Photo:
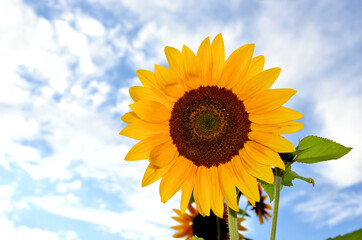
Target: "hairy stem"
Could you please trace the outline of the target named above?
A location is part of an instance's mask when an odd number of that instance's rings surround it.
[[[229,230],[230,240],[238,240],[238,236],[237,219],[237,213],[232,209],[228,206],[227,208],[228,214],[228,218]]]

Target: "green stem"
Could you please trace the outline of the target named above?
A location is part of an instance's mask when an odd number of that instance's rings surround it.
[[[227,208],[228,214],[228,218],[229,230],[230,240],[238,240],[238,236],[237,219],[237,213],[232,209],[228,206]]]
[[[290,166],[296,161],[294,160],[291,161],[285,164],[285,169],[286,169]]]
[[[280,193],[282,178],[278,173],[279,172],[277,168],[276,170],[274,186],[274,203],[272,221],[272,226],[271,231],[270,240],[275,240],[276,235],[276,231],[278,214],[279,203]]]
[[[221,240],[220,231],[220,224],[219,217],[216,216],[217,231],[217,240]]]
[[[243,218],[245,216],[247,209],[249,205],[249,200],[246,205],[243,213],[242,214],[241,218]]]

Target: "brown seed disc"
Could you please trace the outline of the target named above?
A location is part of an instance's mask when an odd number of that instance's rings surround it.
[[[233,156],[237,155],[239,150],[243,148],[244,144],[247,140],[247,136],[250,131],[250,122],[243,103],[232,91],[214,86],[207,86],[192,90],[185,93],[174,105],[169,123],[170,125],[170,134],[180,154],[191,161],[198,166],[205,166],[208,168],[229,162]]]

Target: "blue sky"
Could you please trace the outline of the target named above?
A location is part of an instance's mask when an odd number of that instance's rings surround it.
[[[178,208],[180,195],[177,195],[164,205],[160,201],[157,183],[145,188],[139,187],[147,162],[124,162],[124,156],[135,141],[119,136],[118,132],[125,126],[119,119],[129,109],[128,87],[139,84],[134,71],[141,68],[153,70],[153,63],[167,65],[163,50],[166,45],[181,48],[184,43],[195,50],[205,37],[223,33],[227,56],[236,48],[247,43],[256,43],[255,55],[263,54],[266,58],[266,68],[281,67],[282,71],[274,87],[291,87],[299,91],[287,105],[303,113],[305,129],[287,138],[295,144],[306,135],[317,135],[332,139],[354,149],[340,160],[305,166],[294,164],[293,168],[302,175],[315,178],[316,186],[296,181],[294,187],[282,189],[277,239],[316,240],[331,237],[361,228],[362,216],[362,165],[361,156],[362,128],[360,122],[362,118],[362,30],[362,3],[358,1],[257,1],[125,0],[98,0],[78,1],[64,0],[42,1],[1,0],[0,5],[0,190],[0,239],[76,240],[103,239],[168,239],[175,232],[168,227],[176,223],[171,219],[172,208]],[[261,226],[254,216],[245,223],[249,231],[243,235],[258,240],[269,239],[270,221]]]

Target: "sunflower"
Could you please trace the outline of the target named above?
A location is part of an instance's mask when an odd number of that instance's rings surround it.
[[[264,71],[264,56],[253,57],[254,44],[247,44],[234,51],[225,62],[223,37],[219,33],[211,43],[208,36],[201,44],[196,55],[185,45],[181,52],[171,47],[165,47],[169,68],[155,64],[155,71],[137,70],[136,72],[143,85],[131,87],[129,91],[134,103],[130,105],[131,111],[122,116],[122,120],[129,124],[119,134],[141,141],[132,147],[124,159],[129,161],[150,159],[142,181],[142,186],[146,186],[160,179],[160,194],[162,202],[166,202],[181,189],[181,212],[186,211],[192,192],[195,198],[196,206],[202,216],[210,216],[210,208],[217,216],[222,217],[224,209],[224,199],[229,207],[238,212],[236,193],[239,189],[254,207],[260,198],[257,183],[257,178],[269,183],[275,182],[271,166],[286,169],[277,152],[292,152],[296,150],[290,141],[278,135],[296,132],[304,126],[294,120],[304,117],[298,112],[282,106],[297,92],[293,89],[269,89],[280,73],[280,68],[272,68]]]
[[[262,224],[264,223],[263,218],[266,220],[270,217],[271,217],[270,213],[266,210],[271,210],[272,208],[270,205],[264,202],[267,198],[267,196],[263,196],[262,193],[262,189],[259,183],[258,185],[260,196],[260,201],[255,203],[255,205],[253,208],[256,214],[259,218],[260,223]]]
[[[202,238],[206,240],[214,240],[218,239],[227,240],[229,239],[228,230],[228,220],[227,211],[224,211],[223,218],[218,218],[211,210],[210,216],[203,216],[189,203],[188,208],[190,214],[184,213],[177,209],[173,209],[177,216],[172,218],[181,224],[174,226],[170,228],[177,230],[178,232],[172,236],[175,238],[181,238],[185,237],[188,239],[195,235]],[[245,220],[244,218],[238,218],[238,231],[246,231],[247,229],[241,225],[241,222]],[[246,239],[243,235],[239,233],[239,239]],[[219,232],[219,238],[217,235]]]

